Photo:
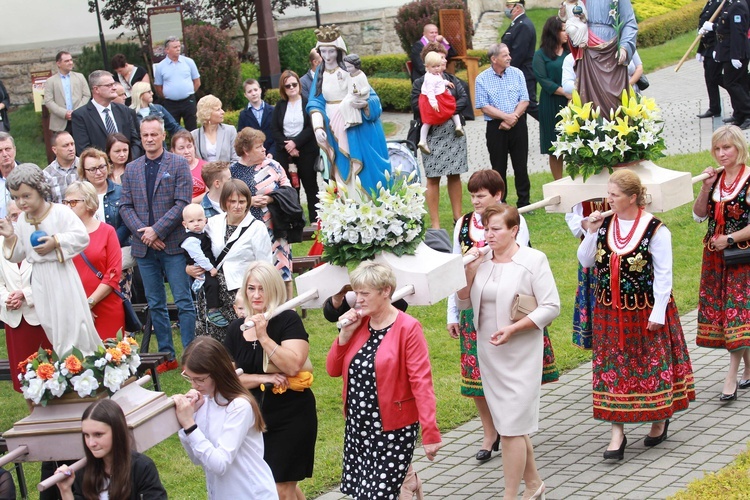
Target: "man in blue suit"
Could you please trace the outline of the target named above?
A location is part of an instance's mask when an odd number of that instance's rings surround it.
[[[254,79],[247,79],[244,83],[244,93],[249,102],[247,107],[240,113],[237,126],[238,132],[247,127],[262,131],[266,137],[264,144],[267,154],[275,154],[275,142],[271,130],[271,124],[274,107],[261,99],[261,89],[258,81]]]
[[[196,314],[191,295],[189,278],[185,271],[186,263],[180,244],[182,229],[182,209],[191,202],[192,190],[192,178],[189,165],[184,158],[165,151],[163,146],[166,135],[162,117],[151,115],[144,118],[141,123],[141,140],[146,154],[128,164],[123,180],[120,214],[133,235],[131,252],[138,264],[143,280],[145,292],[160,352],[170,352],[169,360],[157,368],[161,372],[178,368],[167,307],[164,276],[168,279],[178,312],[182,343],[184,348],[194,339]]]

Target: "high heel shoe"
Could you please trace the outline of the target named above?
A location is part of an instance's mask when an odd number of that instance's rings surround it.
[[[545,492],[546,488],[543,482],[538,489],[536,491],[528,500],[537,500],[535,499],[545,500]]]
[[[722,393],[719,398],[720,401],[723,402],[733,401],[737,399],[737,395],[739,386],[739,383],[738,383],[733,394],[726,394]]]
[[[400,490],[399,500],[412,500],[415,493],[418,500],[423,500],[424,496],[421,479],[418,476],[412,465],[410,465],[403,483]]]
[[[624,457],[624,453],[627,442],[627,437],[623,435],[623,440],[620,446],[617,450],[606,450],[603,454],[603,458],[606,459],[622,460]]]
[[[476,460],[482,462],[486,461],[490,459],[492,455],[492,451],[499,452],[500,441],[501,439],[499,433],[497,438],[491,447],[491,450],[480,449],[475,456]]]
[[[739,389],[746,389],[750,388],[750,379],[741,379],[739,382],[739,386],[738,384]]]
[[[659,444],[667,439],[668,428],[670,420],[666,419],[663,431],[660,436],[654,437],[647,435],[644,440],[644,445],[647,447],[651,447],[655,446]]]

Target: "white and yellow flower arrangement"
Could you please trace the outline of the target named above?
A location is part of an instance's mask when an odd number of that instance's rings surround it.
[[[616,110],[611,110],[609,117],[603,116],[599,108],[593,109],[593,102],[582,103],[579,95],[575,90],[570,103],[557,114],[561,117],[556,126],[558,135],[550,150],[557,158],[562,158],[566,164],[566,171],[573,179],[580,174],[584,180],[598,173],[606,167],[611,174],[615,165],[642,160],[655,160],[664,156],[665,143],[662,137],[663,123],[660,118],[660,111],[654,99],[638,95],[631,89],[623,90],[621,104]]]
[[[392,175],[386,172],[386,186],[378,184],[378,192],[366,197],[352,196],[345,185],[331,181],[317,204],[321,225],[319,235],[324,247],[322,260],[334,265],[358,264],[364,260],[371,259],[380,252],[389,252],[398,256],[414,254],[417,247],[424,237],[425,227],[423,218],[426,213],[424,207],[424,189],[418,182],[414,182],[414,173],[405,178],[397,171]]]

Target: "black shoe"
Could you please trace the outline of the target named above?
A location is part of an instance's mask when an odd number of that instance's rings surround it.
[[[733,394],[726,394],[722,393],[719,398],[720,401],[724,402],[733,401],[737,399],[737,394],[739,386],[739,384],[737,384],[736,388]]]
[[[603,458],[606,459],[622,460],[624,457],[624,453],[627,442],[626,436],[623,436],[623,440],[619,449],[615,450],[606,450],[603,454]]]
[[[728,117],[721,120],[725,123],[729,124],[733,124],[737,122],[735,118],[732,116]]]
[[[647,435],[644,440],[644,445],[647,447],[651,447],[655,446],[659,444],[667,439],[667,435],[669,423],[669,419],[666,419],[663,431],[661,435],[656,437],[649,436]]]
[[[476,460],[482,462],[489,460],[492,456],[492,451],[499,452],[500,439],[500,435],[498,435],[496,440],[493,444],[490,450],[481,449],[475,456]]]
[[[715,113],[713,112],[709,109],[704,113],[696,115],[699,118],[708,118],[716,116],[720,116],[720,113]]]
[[[738,125],[742,130],[745,130],[750,129],[750,118],[746,118],[742,123]]]
[[[750,379],[741,379],[738,386],[740,390],[741,389],[746,389],[750,388]]]

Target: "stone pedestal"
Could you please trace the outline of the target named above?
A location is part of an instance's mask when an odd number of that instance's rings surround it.
[[[687,172],[680,172],[662,168],[647,160],[643,160],[634,164],[619,168],[627,168],[635,172],[640,178],[642,183],[647,189],[647,203],[646,210],[654,213],[667,211],[693,201],[692,176]],[[577,203],[594,198],[606,197],[609,175],[609,171],[605,168],[598,174],[590,177],[584,182],[581,177],[574,179],[568,177],[543,185],[543,192],[545,199],[560,196],[559,203],[545,207],[547,212],[560,213],[568,213]]]
[[[90,404],[98,399],[109,397],[105,391],[95,397],[87,398],[80,398],[74,393],[50,401],[47,406],[35,406],[31,415],[15,423],[13,428],[3,434],[9,450],[25,445],[29,450],[28,454],[21,457],[17,461],[29,461],[77,460],[84,457],[81,429],[81,417],[84,411]],[[163,393],[145,389],[133,381],[114,394],[111,398],[119,404],[125,414],[128,425],[134,436],[137,451],[142,452],[156,445],[178,431],[180,427],[177,420],[173,401]]]

